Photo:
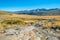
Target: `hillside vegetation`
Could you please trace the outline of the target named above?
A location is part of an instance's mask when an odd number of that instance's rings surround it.
[[[20,25],[24,26],[27,25],[25,26],[38,24],[43,24],[44,27],[60,27],[60,16],[42,16],[30,15],[25,15],[19,14],[21,15],[15,14],[11,14],[2,12],[0,12],[0,14],[4,13],[2,14],[4,15],[0,15],[0,21],[1,19],[0,24],[2,25],[6,25],[4,26],[11,25],[9,26],[14,25]],[[5,14],[6,14],[6,15],[5,16]]]

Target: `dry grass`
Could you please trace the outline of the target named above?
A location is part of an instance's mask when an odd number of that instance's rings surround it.
[[[53,19],[60,20],[60,16],[41,16],[29,15],[21,15],[13,14],[11,15],[1,15],[0,18],[19,18],[30,19]]]
[[[13,20],[19,19],[23,19],[24,23],[21,23],[21,25],[30,25],[30,23],[34,23],[32,24],[36,23],[35,24],[37,23],[44,24],[45,27],[49,27],[56,26],[60,27],[60,16],[42,16],[30,15],[24,15],[20,14],[22,15],[14,14],[9,14],[11,15],[7,14],[5,15],[0,15],[0,18],[9,19],[15,19]],[[47,21],[51,19],[53,19],[58,20],[56,21],[53,20],[54,24],[52,26],[52,22],[49,22]],[[2,31],[3,28],[0,27]],[[0,12],[0,13],[4,13],[5,12]],[[39,21],[39,19],[40,19],[40,20]],[[46,20],[43,20],[44,19]],[[19,25],[20,25],[20,24],[19,23]]]

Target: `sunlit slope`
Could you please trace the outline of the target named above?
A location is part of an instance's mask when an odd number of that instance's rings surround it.
[[[2,11],[0,11],[0,15],[8,15],[9,13]]]

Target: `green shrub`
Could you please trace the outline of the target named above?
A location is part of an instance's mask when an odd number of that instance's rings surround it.
[[[20,20],[5,20],[3,21],[2,22],[2,23],[11,24],[16,24],[24,21]]]

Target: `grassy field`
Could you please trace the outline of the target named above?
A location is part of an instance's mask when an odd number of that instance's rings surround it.
[[[53,27],[60,27],[60,16],[42,16],[30,15],[24,15],[20,14],[22,15],[14,14],[9,14],[2,12],[0,14],[3,14],[1,15],[0,16],[0,30],[4,29],[5,28],[11,28],[13,24],[14,25],[20,25],[25,26],[38,24],[43,24],[44,27],[50,27],[48,28]]]
[[[19,18],[30,19],[53,19],[60,20],[60,16],[42,16],[30,15],[20,15],[16,14],[13,14],[9,15],[0,15],[0,18]]]

